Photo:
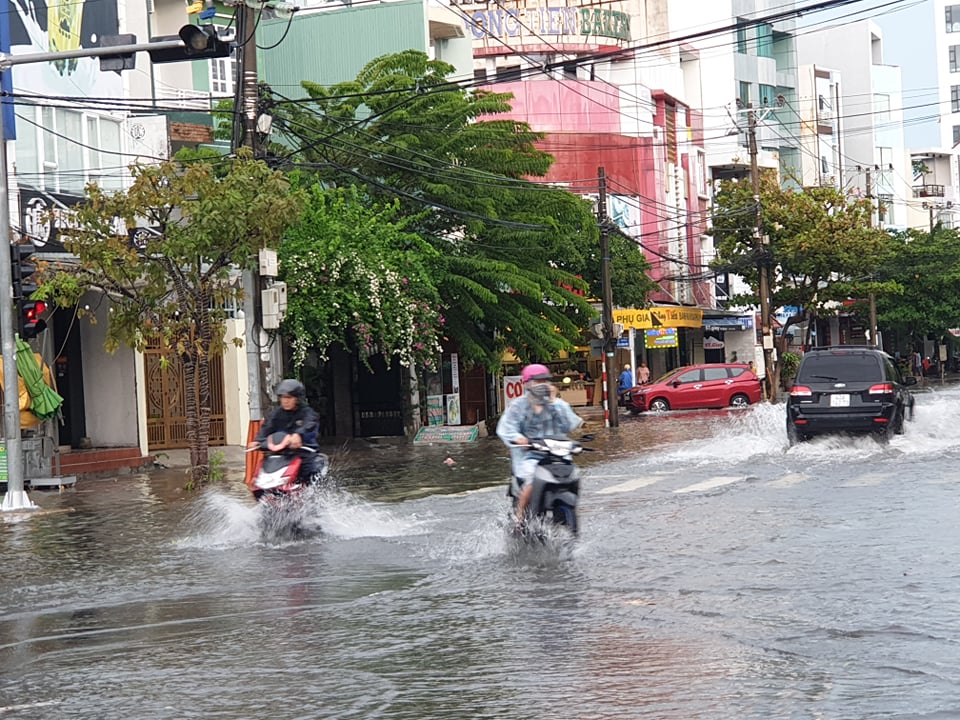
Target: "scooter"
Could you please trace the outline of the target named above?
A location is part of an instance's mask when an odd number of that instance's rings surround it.
[[[533,492],[526,510],[526,521],[514,527],[514,534],[526,537],[534,535],[543,539],[541,529],[548,523],[566,527],[571,534],[577,535],[579,528],[577,509],[579,500],[580,472],[573,460],[574,456],[591,449],[583,447],[580,441],[563,438],[539,438],[530,440],[529,448],[541,456],[533,477]],[[517,478],[513,475],[507,493],[512,499],[513,517],[514,519],[521,489]],[[585,436],[582,440],[591,440],[591,436]]]
[[[248,486],[261,508],[261,525],[263,530],[281,536],[302,536],[305,532],[302,494],[308,486],[322,483],[327,477],[329,469],[329,457],[306,446],[296,449],[287,448],[277,451],[271,450],[270,443],[276,446],[283,442],[286,434],[278,431],[263,440],[258,447],[248,448],[247,452],[262,452]],[[302,462],[301,450],[316,454],[316,470],[307,483],[301,480],[299,474]]]

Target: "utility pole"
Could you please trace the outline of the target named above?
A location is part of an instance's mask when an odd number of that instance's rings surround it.
[[[773,351],[774,345],[771,320],[768,245],[768,238],[762,231],[762,209],[760,199],[760,183],[756,134],[757,121],[752,103],[747,106],[749,151],[751,168],[751,180],[755,207],[754,238],[760,249],[757,267],[758,275],[761,317],[761,338],[764,361],[767,399],[773,403],[776,399],[776,389],[773,382]]]
[[[236,6],[237,37],[240,44],[236,82],[240,89],[238,115],[234,122],[232,143],[234,152],[241,147],[249,147],[256,158],[258,151],[256,133],[258,94],[257,66],[255,33],[256,27],[255,10],[245,2]],[[242,279],[244,290],[244,327],[246,339],[246,350],[249,405],[249,417],[248,440],[253,438],[264,415],[262,402],[261,371],[259,298],[261,284],[258,267],[244,271]]]
[[[876,300],[875,292],[871,291],[869,295],[870,335],[871,346],[879,347],[878,338]],[[869,223],[872,228],[873,222],[873,204],[872,181],[872,174],[869,165],[866,169],[866,196],[870,201],[871,209],[870,207]]]
[[[605,169],[601,166],[598,170],[598,217],[600,230],[602,301],[603,352],[604,374],[605,418],[607,427],[619,427],[619,415],[615,350],[617,340],[614,336],[613,309],[609,243],[609,219],[607,215],[607,199]]]

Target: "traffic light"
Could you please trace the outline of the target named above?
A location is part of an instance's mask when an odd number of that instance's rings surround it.
[[[173,40],[179,37],[185,46],[174,48],[159,48],[148,51],[154,64],[196,60],[194,59],[228,57],[231,53],[231,43],[220,38],[216,26],[211,24],[200,26],[189,24],[182,27],[179,31],[178,36],[167,36],[151,38],[151,42]]]
[[[36,265],[28,260],[35,252],[34,246],[30,243],[21,245],[11,245],[11,269],[13,297],[16,308],[18,324],[18,330],[21,338],[30,339],[35,337],[46,328],[46,322],[40,317],[46,309],[46,303],[38,300],[34,301],[29,298],[37,289],[36,283],[30,279],[37,269]]]
[[[46,303],[43,301],[22,301],[19,306],[19,311],[20,337],[23,339],[30,339],[34,338],[41,332],[46,329],[46,321],[39,317],[46,311]]]

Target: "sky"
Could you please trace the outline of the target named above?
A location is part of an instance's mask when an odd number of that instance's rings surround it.
[[[934,25],[937,20],[933,0],[863,0],[863,2],[845,6],[833,11],[812,14],[798,21],[798,27],[811,23],[820,23],[833,16],[840,23],[870,18],[882,29],[884,64],[901,66],[903,93],[905,145],[909,148],[928,148],[940,146],[940,130],[936,117],[939,113],[938,104]],[[797,6],[810,4],[809,0],[801,0]]]
[[[937,95],[937,79],[934,34],[935,13],[933,0],[912,1],[908,0],[902,10],[876,16],[875,21],[883,30],[884,54],[885,64],[901,66],[905,114],[905,142],[908,148],[939,147],[940,143],[939,122],[930,116],[938,116]]]

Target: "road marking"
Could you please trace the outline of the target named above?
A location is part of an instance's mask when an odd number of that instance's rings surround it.
[[[631,480],[596,491],[594,494],[612,494],[633,491],[654,484],[661,481],[668,476],[656,476],[654,477],[647,477],[635,478]]]
[[[786,487],[804,482],[808,480],[809,476],[803,473],[788,473],[782,477],[771,482],[770,485],[774,487]]]
[[[717,476],[701,482],[682,488],[677,489],[673,491],[675,494],[697,492],[708,490],[738,482],[745,480],[746,476]]]

